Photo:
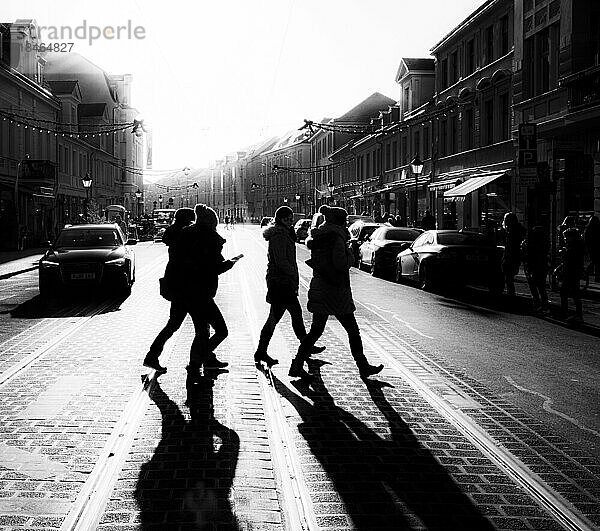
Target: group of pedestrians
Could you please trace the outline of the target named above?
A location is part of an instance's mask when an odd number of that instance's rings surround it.
[[[534,225],[528,233],[518,220],[514,213],[510,212],[504,215],[503,226],[505,233],[505,248],[502,264],[502,269],[508,296],[515,297],[514,279],[522,263],[534,304],[534,309],[544,314],[549,313],[549,302],[546,286],[546,282],[550,269],[550,247],[547,235],[543,227]],[[561,316],[567,318],[569,298],[573,299],[575,306],[575,315],[568,320],[579,322],[583,321],[583,316],[580,283],[585,274],[595,275],[596,280],[600,280],[600,218],[591,215],[582,236],[575,224],[575,218],[566,218],[559,228],[558,235],[558,254],[561,259],[560,272],[560,282]],[[586,252],[590,261],[587,272],[584,267]]]
[[[268,354],[268,347],[276,326],[286,311],[290,313],[293,331],[300,342],[296,355],[291,364],[289,376],[311,382],[311,376],[303,367],[313,354],[322,352],[326,347],[315,345],[323,333],[329,316],[334,315],[347,332],[351,352],[362,379],[381,372],[383,365],[371,365],[364,354],[361,336],[354,314],[355,309],[350,283],[349,270],[354,260],[347,244],[350,236],[346,227],[347,212],[343,208],[323,206],[314,217],[312,230],[305,243],[312,254],[307,263],[313,270],[308,296],[308,310],[313,314],[310,330],[306,331],[298,295],[299,282],[292,208],[282,206],[277,209],[272,223],[263,229],[263,236],[268,243],[266,280],[267,286],[266,302],[270,304],[269,314],[262,329],[254,358],[256,364],[271,367],[279,362]],[[216,358],[215,349],[228,335],[227,326],[214,299],[218,286],[218,276],[231,268],[239,258],[225,260],[221,254],[225,241],[217,232],[218,218],[216,212],[205,205],[199,204],[194,209],[182,208],[175,213],[174,222],[163,235],[163,242],[169,247],[169,259],[162,282],[161,293],[171,301],[170,315],[167,323],[154,340],[144,360],[144,365],[162,374],[168,370],[160,364],[159,357],[167,340],[175,333],[189,313],[194,325],[195,336],[191,346],[188,376],[198,378],[202,369],[222,369],[228,365]],[[213,334],[208,333],[212,326]]]
[[[202,369],[221,369],[229,365],[217,359],[214,351],[229,333],[223,316],[214,299],[218,288],[218,276],[232,268],[240,256],[226,261],[221,253],[226,240],[217,233],[218,217],[213,209],[202,204],[197,204],[194,210],[185,207],[177,210],[173,224],[164,232],[163,241],[169,248],[169,258],[163,279],[162,293],[171,303],[169,319],[167,323],[154,340],[144,360],[144,365],[162,374],[168,370],[159,363],[159,357],[167,340],[177,331],[188,313],[194,325],[195,335],[191,345],[189,363],[187,367],[188,376],[193,379],[200,378]],[[209,335],[212,327],[213,334]]]

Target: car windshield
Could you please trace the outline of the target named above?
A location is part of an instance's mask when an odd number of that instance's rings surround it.
[[[82,229],[78,230],[68,230],[61,232],[54,245],[59,248],[84,248],[113,247],[119,245],[120,241],[119,237],[115,229],[93,229],[87,230]]]
[[[440,233],[438,236],[438,243],[441,245],[466,245],[485,246],[490,245],[490,242],[486,236],[481,234],[452,233]]]
[[[401,229],[392,229],[382,232],[381,235],[382,239],[392,240],[399,241],[414,241],[421,232],[415,230]]]

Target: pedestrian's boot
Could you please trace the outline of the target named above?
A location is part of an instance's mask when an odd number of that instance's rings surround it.
[[[314,345],[311,349],[310,352],[311,356],[313,354],[318,354],[322,352],[326,349],[326,346],[318,346]]]
[[[269,369],[274,365],[279,363],[278,359],[273,358],[263,351],[257,351],[254,355],[255,364],[259,365],[262,361]]]
[[[291,377],[300,378],[307,381],[312,381],[312,376],[303,368],[304,360],[301,358],[296,357],[292,361],[288,374]]]
[[[208,357],[204,363],[204,367],[207,369],[223,369],[227,367],[228,366],[228,362],[221,361],[217,359],[215,354],[214,353],[210,353]]]
[[[361,378],[362,379],[366,379],[382,371],[384,367],[383,364],[377,365],[378,366],[368,364],[358,370]]]
[[[159,362],[158,357],[150,353],[148,353],[145,358],[143,362],[144,366],[155,370],[158,374],[163,374],[167,372],[167,367],[161,366]]]

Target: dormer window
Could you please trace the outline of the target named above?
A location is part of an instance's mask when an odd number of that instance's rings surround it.
[[[409,113],[410,109],[410,88],[407,84],[404,89],[404,111]]]

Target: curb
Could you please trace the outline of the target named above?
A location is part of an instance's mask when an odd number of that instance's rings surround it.
[[[3,274],[0,274],[0,280],[2,280],[8,278],[27,272],[35,270],[36,270],[40,267],[37,265],[31,267]]]

